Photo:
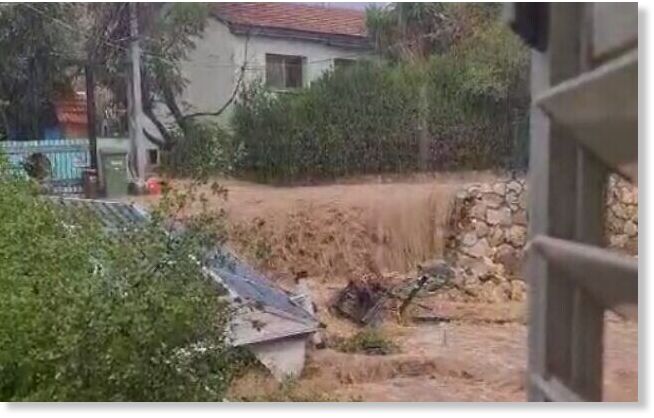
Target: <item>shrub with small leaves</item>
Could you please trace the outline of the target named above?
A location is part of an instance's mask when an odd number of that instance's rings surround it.
[[[241,94],[232,114],[231,124],[236,143],[242,144],[243,154],[239,169],[263,181],[307,181],[360,174],[395,173],[429,170],[485,169],[500,168],[523,169],[527,164],[529,88],[528,83],[528,50],[499,18],[499,6],[493,5],[451,6],[401,3],[408,8],[426,16],[439,16],[436,26],[453,36],[446,42],[426,42],[434,48],[420,49],[420,59],[403,59],[400,53],[385,61],[361,60],[349,68],[328,72],[304,89],[284,93],[267,90],[262,84],[249,85]],[[382,25],[394,25],[398,18],[378,9],[372,19]],[[445,30],[440,21],[443,9],[460,28],[456,30]],[[434,31],[430,25],[416,27],[418,40],[420,30]],[[369,27],[372,34],[379,32]]]
[[[381,331],[371,328],[367,328],[350,337],[338,342],[335,347],[340,351],[351,353],[358,353],[378,355],[386,355],[398,352],[400,348]]]
[[[215,240],[214,234],[201,233],[194,225],[170,233],[171,209],[181,209],[188,201],[188,197],[169,195],[149,223],[118,233],[109,231],[82,213],[69,213],[38,194],[35,185],[10,173],[0,154],[0,297],[0,401],[222,401],[234,370],[240,364],[238,354],[228,348],[226,333],[230,310],[222,288],[203,274],[201,261],[207,244]]]
[[[171,131],[176,138],[176,144],[172,151],[165,152],[163,156],[162,167],[165,172],[178,177],[205,178],[218,174],[230,174],[241,159],[242,150],[234,143],[232,136],[222,128],[214,121],[206,120],[189,122],[185,135],[179,130]]]

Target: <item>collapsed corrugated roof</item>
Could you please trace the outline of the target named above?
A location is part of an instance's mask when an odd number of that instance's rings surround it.
[[[90,216],[100,222],[104,227],[112,229],[121,229],[135,226],[147,221],[148,217],[147,212],[135,205],[118,202],[107,201],[56,196],[50,196],[47,198],[57,203],[63,207],[85,215]]]
[[[234,345],[248,345],[287,337],[315,332],[319,324],[313,316],[293,300],[293,296],[279,288],[227,250],[221,248],[215,250],[213,255],[206,264],[205,271],[215,280],[228,290],[237,309],[232,323],[232,337]],[[118,231],[141,225],[149,219],[148,213],[137,205],[119,202],[63,197],[48,197],[53,201],[66,209],[84,213],[96,219],[106,228]]]

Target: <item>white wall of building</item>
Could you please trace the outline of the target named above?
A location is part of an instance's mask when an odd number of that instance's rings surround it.
[[[249,37],[232,34],[226,25],[212,18],[206,26],[204,36],[196,42],[196,47],[189,55],[189,60],[182,66],[182,73],[189,83],[183,96],[183,100],[187,106],[187,110],[207,112],[214,111],[222,106],[231,96],[240,73],[240,68],[244,61],[248,64],[244,80],[248,82],[258,79],[265,80],[265,54],[293,55],[306,57],[303,72],[303,79],[305,86],[322,75],[325,71],[333,68],[333,59],[338,58],[356,58],[366,54],[360,50],[331,46],[319,42],[258,36],[253,32]],[[226,119],[226,113],[221,119]]]
[[[208,112],[217,110],[231,95],[238,76],[242,53],[237,54],[237,50],[241,47],[240,40],[230,32],[227,26],[213,19],[209,19],[205,28],[204,36],[196,41],[196,47],[189,55],[189,59],[182,66],[182,74],[189,82],[181,99],[186,107],[186,111],[195,111]]]
[[[332,46],[317,42],[259,36],[254,33],[247,37],[243,35],[233,35],[225,24],[213,18],[208,20],[203,37],[197,40],[195,48],[189,53],[188,60],[182,64],[182,75],[187,81],[187,86],[179,104],[185,112],[214,112],[225,104],[233,92],[240,73],[240,68],[247,57],[247,66],[244,81],[251,82],[258,79],[265,82],[265,54],[295,55],[306,57],[303,78],[305,86],[322,75],[326,71],[333,68],[333,59],[344,58],[354,59],[365,56],[366,52],[361,50]],[[172,118],[162,104],[154,110],[164,122],[171,122]],[[141,125],[152,133],[158,136],[158,129],[142,114]],[[226,126],[230,114],[229,108],[217,119]],[[245,55],[247,38],[247,56]]]

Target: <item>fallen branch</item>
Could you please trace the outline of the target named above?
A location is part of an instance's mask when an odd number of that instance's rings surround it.
[[[404,317],[403,316],[405,311],[419,292],[426,284],[429,278],[428,276],[424,275],[419,280],[417,284],[411,291],[405,300],[403,301],[398,310],[400,318]]]

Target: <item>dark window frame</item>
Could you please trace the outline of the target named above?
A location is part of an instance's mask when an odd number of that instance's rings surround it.
[[[305,76],[304,72],[306,61],[306,57],[297,55],[289,55],[266,53],[265,58],[266,86],[279,90],[292,90],[304,87],[304,80]]]
[[[148,164],[152,166],[156,166],[160,165],[160,154],[158,149],[149,149],[147,150]]]
[[[333,67],[335,71],[339,71],[351,69],[352,67],[356,65],[357,61],[356,59],[346,58],[334,58],[333,63]]]

